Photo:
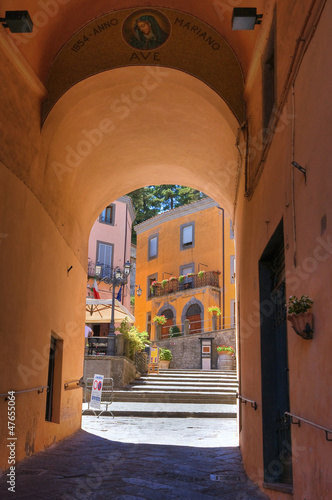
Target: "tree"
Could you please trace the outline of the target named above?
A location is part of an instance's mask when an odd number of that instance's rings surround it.
[[[198,200],[206,196],[201,192],[188,187],[177,185],[153,185],[139,189],[127,194],[132,200],[136,214],[135,225],[145,221],[153,217],[158,214]],[[132,233],[132,243],[136,244],[136,233],[133,228]]]

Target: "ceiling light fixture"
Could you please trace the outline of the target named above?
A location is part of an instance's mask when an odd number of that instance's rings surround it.
[[[31,33],[33,29],[33,23],[28,12],[29,11],[5,11],[5,18],[0,18],[0,21],[4,27],[9,29],[12,33]]]
[[[257,14],[257,8],[234,8],[232,18],[232,30],[253,30],[256,24],[258,25],[261,24],[263,15],[261,14]]]

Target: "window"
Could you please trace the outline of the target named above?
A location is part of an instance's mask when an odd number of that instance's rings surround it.
[[[148,260],[151,260],[158,257],[158,235],[152,235],[154,236],[149,237],[148,244]]]
[[[230,283],[233,284],[235,283],[235,257],[236,256],[232,255],[230,257]]]
[[[233,225],[231,221],[230,222],[230,239],[234,239],[234,234]]]
[[[152,283],[155,281],[157,281],[157,273],[154,274],[147,277],[147,299],[148,299],[155,296],[155,295],[152,289],[151,288]]]
[[[180,230],[180,249],[182,250],[188,248],[192,248],[194,245],[194,236],[195,230],[194,232],[195,226],[193,221],[192,223],[188,224],[181,225]]]
[[[194,271],[194,264],[188,264],[180,267],[180,275],[184,275],[185,276],[190,273],[193,273]]]
[[[99,222],[107,224],[114,225],[114,219],[115,209],[115,205],[113,204],[109,205],[102,211],[102,212],[99,217]]]
[[[97,260],[102,267],[101,274],[102,278],[111,276],[112,265],[113,255],[113,245],[111,244],[97,241]]]

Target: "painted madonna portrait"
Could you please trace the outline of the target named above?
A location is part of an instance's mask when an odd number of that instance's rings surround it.
[[[169,37],[170,27],[166,16],[158,12],[159,23],[156,16],[149,13],[139,15],[139,12],[136,12],[136,16],[131,15],[125,22],[124,25],[123,34],[125,39],[130,46],[136,49],[143,50],[153,50],[161,46]],[[131,33],[129,34],[128,28],[131,23]]]

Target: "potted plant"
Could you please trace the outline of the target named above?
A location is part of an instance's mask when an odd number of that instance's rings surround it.
[[[183,283],[185,279],[185,276],[184,275],[180,275],[178,279],[179,283]]]
[[[217,351],[219,355],[229,355],[233,356],[235,354],[235,350],[234,347],[230,346],[222,345],[217,347]]]
[[[159,315],[161,316],[156,315],[155,317],[154,315],[153,322],[160,325],[164,325],[165,324],[167,320],[165,316],[163,315]]]
[[[170,326],[169,333],[169,337],[177,337],[181,336],[181,331],[179,327],[175,325],[171,327]]]
[[[164,289],[165,287],[168,282],[168,280],[167,279],[163,279],[161,282],[161,285]]]
[[[204,277],[205,273],[205,272],[206,271],[202,270],[197,273],[200,278]]]
[[[168,369],[169,367],[170,362],[172,359],[172,355],[171,350],[164,348],[160,348],[159,363],[159,368],[162,369]]]
[[[234,357],[235,351],[234,347],[225,345],[222,345],[217,347],[218,359],[217,366],[219,370],[233,370],[234,368]]]
[[[314,301],[305,295],[302,295],[299,299],[295,296],[291,296],[286,304],[288,310],[288,314],[287,318],[290,322],[292,327],[296,333],[300,336],[305,339],[313,339],[313,314],[311,310]]]
[[[216,306],[212,306],[208,308],[208,312],[212,313],[214,317],[215,316],[220,316],[221,312],[220,308]]]

